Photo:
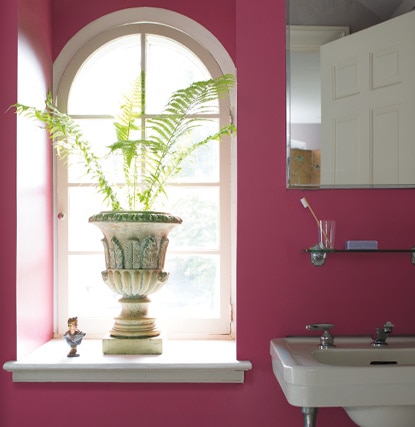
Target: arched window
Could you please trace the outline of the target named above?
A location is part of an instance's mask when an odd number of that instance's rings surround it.
[[[58,81],[56,95],[60,109],[71,115],[80,125],[97,152],[114,142],[112,118],[128,85],[143,71],[146,77],[146,110],[142,120],[146,120],[161,110],[174,90],[186,87],[193,82],[219,76],[232,70],[225,70],[218,63],[217,54],[207,49],[197,37],[186,32],[197,33],[200,26],[184,17],[164,10],[141,8],[129,10],[128,21],[121,23],[106,17],[104,28],[92,35],[84,32],[78,39],[79,49],[75,49],[76,41],[72,41],[57,61],[55,77]],[[231,314],[233,269],[232,192],[234,181],[232,162],[232,141],[224,139],[221,143],[211,142],[196,153],[191,162],[187,162],[180,177],[169,183],[169,198],[158,208],[183,218],[183,224],[172,232],[165,269],[171,274],[168,284],[152,297],[154,314],[158,319],[162,330],[174,334],[231,334],[232,325]],[[83,329],[88,330],[90,335],[107,333],[119,309],[118,296],[112,293],[101,280],[100,271],[104,269],[100,231],[88,223],[88,217],[108,207],[101,204],[96,195],[96,184],[86,178],[76,163],[57,161],[57,212],[66,214],[64,219],[57,223],[57,244],[58,334],[66,331],[66,318],[76,314]],[[208,124],[197,132],[211,132],[230,120],[232,108],[231,99],[222,99]],[[135,10],[142,19],[133,19]],[[143,12],[151,15],[151,19],[144,19]],[[206,41],[207,32],[204,28],[201,33]],[[219,45],[213,39],[212,46]],[[219,57],[227,56],[219,51]],[[173,17],[174,25],[168,22]]]

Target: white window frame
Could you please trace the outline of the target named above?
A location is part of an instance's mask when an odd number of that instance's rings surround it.
[[[59,104],[63,98],[66,102],[69,87],[68,82],[72,81],[74,74],[87,55],[103,44],[103,40],[116,38],[116,34],[127,34],[126,30],[134,32],[134,26],[140,22],[160,24],[183,31],[204,47],[213,58],[221,72],[236,74],[234,64],[224,48],[216,38],[202,26],[180,14],[162,9],[150,8],[133,8],[108,15],[90,24],[74,36],[67,44],[57,59],[54,65],[54,94],[57,98],[59,106],[64,110],[66,105]],[[229,245],[229,249],[224,252],[229,254],[221,259],[221,266],[227,266],[228,270],[223,269],[226,279],[230,284],[229,292],[230,300],[230,330],[222,334],[228,338],[234,337],[234,325],[232,313],[232,309],[235,305],[235,269],[236,203],[235,179],[236,175],[236,153],[231,151],[231,146],[234,151],[235,143],[226,148],[221,148],[221,181],[229,182],[231,198],[228,192],[226,197],[220,200],[221,205],[228,213],[225,221],[221,217],[221,227],[227,230],[227,234],[221,232],[221,249],[225,243]],[[68,316],[67,286],[61,276],[67,275],[65,270],[55,269],[60,272],[56,275],[57,289],[55,333],[59,334],[66,329],[66,320]],[[210,330],[197,328],[186,332],[198,338],[210,335]],[[229,108],[235,120],[235,91],[232,91]],[[59,205],[56,209],[55,219],[59,212],[65,212],[65,206]],[[184,327],[185,321],[169,336],[173,337]],[[92,332],[94,337],[95,325],[88,325]],[[61,196],[67,189],[57,188]],[[63,235],[63,244],[66,244],[67,234]],[[108,325],[112,324],[112,319],[108,319]],[[56,229],[63,224],[56,224]],[[61,260],[56,263],[62,265]]]

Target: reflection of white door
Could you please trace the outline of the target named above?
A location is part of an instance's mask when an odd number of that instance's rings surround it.
[[[404,15],[322,46],[321,51],[322,97],[322,142],[321,165],[321,185],[361,185],[386,186],[397,183],[402,185],[415,183],[415,11]]]

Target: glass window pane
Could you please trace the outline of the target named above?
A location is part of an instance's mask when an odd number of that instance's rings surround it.
[[[179,176],[175,177],[173,181],[182,183],[189,182],[219,182],[219,142],[215,141],[210,141],[210,142],[200,147],[193,152],[191,157],[184,160]],[[219,130],[218,120],[203,122],[203,125],[193,130],[187,136],[188,141],[185,141],[184,144],[190,144],[196,141],[202,141],[209,135],[214,134]]]
[[[180,166],[179,174],[170,179],[169,182],[180,183],[192,182],[196,183],[219,182],[219,141],[210,141],[199,147],[188,157],[184,159]],[[176,145],[177,149],[186,149],[195,143],[201,142],[211,135],[217,133],[219,128],[217,119],[213,119],[208,121],[204,121],[200,126],[183,135]],[[171,155],[176,153],[171,149]]]
[[[220,298],[219,275],[219,256],[212,255],[202,256],[191,255],[187,256],[182,256],[168,257],[165,270],[171,274],[167,283],[161,290],[150,297],[154,304],[155,315],[162,317],[185,318],[215,318],[219,317],[219,304]]]
[[[88,222],[89,217],[105,209],[101,202],[100,197],[94,187],[78,187],[69,187],[68,192],[68,201],[69,213],[67,218],[68,224],[68,249],[70,252],[77,251],[103,251],[103,246],[101,241],[102,237],[101,231],[95,226]]]
[[[76,76],[71,87],[67,110],[68,114],[113,114],[116,107],[120,102],[120,95],[125,92],[128,87],[140,73],[141,61],[141,41],[139,33],[134,35],[123,36],[108,43],[96,51],[84,62]]]
[[[70,255],[68,258],[69,273],[68,278],[69,312],[81,317],[93,318],[96,317],[114,317],[120,310],[120,306],[118,302],[120,296],[116,294],[106,285],[101,276],[100,272],[105,270],[104,254],[100,255]]]
[[[153,114],[160,113],[167,102],[171,94],[176,90],[184,88],[196,81],[209,79],[210,75],[206,67],[195,54],[184,46],[168,38],[156,35],[147,35],[146,42],[147,46],[146,61],[146,85],[147,95],[146,100],[147,114]]]
[[[108,153],[108,147],[116,141],[116,134],[112,119],[84,119],[76,121],[81,128],[84,138],[90,145],[95,156],[99,158],[99,161],[102,166],[106,176],[109,182],[119,182],[122,174],[122,162],[116,160],[113,155],[108,159],[103,159]],[[71,183],[90,183],[97,182],[92,180],[91,176],[85,174],[85,164],[82,158],[75,156],[70,156],[69,160],[70,168],[68,168],[68,181]]]
[[[187,249],[191,248],[208,250],[217,250],[219,246],[219,187],[177,188],[173,187],[169,189],[169,203],[168,210],[183,219],[183,223],[172,230],[169,236],[170,244],[172,249]]]

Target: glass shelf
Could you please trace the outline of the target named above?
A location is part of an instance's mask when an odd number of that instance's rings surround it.
[[[387,252],[391,253],[396,252],[413,253],[415,252],[415,248],[409,249],[318,249],[308,248],[310,249],[305,249],[304,252],[313,253],[321,253],[352,252],[365,252],[369,253],[374,252]]]
[[[332,253],[411,253],[411,259],[413,264],[415,264],[415,247],[408,249],[318,249],[313,247],[308,249],[304,249],[304,253],[305,252],[310,254],[311,261],[314,266],[322,266],[326,262],[327,254]]]

